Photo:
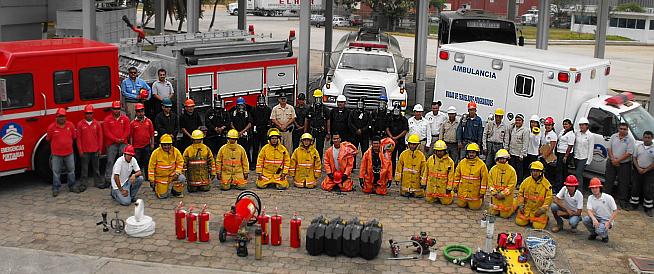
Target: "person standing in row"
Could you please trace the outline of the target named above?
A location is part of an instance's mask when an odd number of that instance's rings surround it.
[[[459,156],[460,154],[461,159],[467,156],[466,148],[468,144],[473,143],[477,144],[479,146],[483,146],[483,125],[482,120],[477,114],[477,104],[472,101],[467,105],[468,111],[468,115],[461,118],[461,121],[457,129],[457,137],[458,147],[460,151]]]
[[[155,122],[155,128],[158,136],[162,136],[165,134],[176,137],[178,133],[179,121],[176,115],[172,110],[172,101],[168,98],[164,98],[162,101],[162,112],[156,115]]]
[[[128,77],[122,81],[121,86],[122,96],[125,102],[125,111],[130,120],[135,117],[135,105],[141,100],[150,100],[151,89],[149,85],[143,80],[138,76],[138,71],[136,67],[129,67],[128,70]],[[145,98],[142,97],[142,90],[146,90],[148,96]]]
[[[210,108],[205,114],[205,122],[207,129],[207,134],[205,138],[206,144],[212,151],[218,151],[227,141],[225,136],[230,126],[230,116],[223,106],[223,102],[219,97],[215,98],[213,108]]]
[[[447,120],[442,124],[439,135],[446,144],[447,148],[447,153],[453,161],[456,166],[459,160],[459,151],[457,141],[457,129],[459,126],[459,121],[457,118],[457,111],[454,106],[450,106],[447,111]]]
[[[499,149],[504,149],[508,148],[510,132],[510,130],[504,122],[503,120],[505,112],[501,107],[495,110],[493,122],[489,121],[484,129],[483,136],[483,146],[486,157],[486,164],[489,169],[493,167],[495,163],[495,155]]]
[[[640,202],[640,197],[643,197],[643,207],[647,216],[652,217],[654,216],[652,211],[654,207],[654,146],[652,140],[654,136],[651,131],[645,131],[643,134],[643,142],[636,147],[633,156],[633,162],[634,168],[631,189],[631,197],[630,202],[633,210],[637,209]]]
[[[105,184],[100,174],[99,167],[99,159],[102,148],[103,140],[102,128],[98,121],[94,119],[93,115],[94,111],[94,108],[90,103],[84,107],[85,118],[79,121],[77,125],[77,146],[81,161],[81,173],[80,184],[88,185],[88,180],[94,181],[94,186],[100,188]],[[89,175],[89,164],[91,165],[90,176]]]
[[[371,129],[371,137],[377,136],[381,139],[388,137],[386,130],[389,126],[391,119],[390,113],[388,112],[387,105],[388,98],[382,94],[379,98],[378,106],[371,114],[371,123],[370,121]]]
[[[154,127],[150,119],[145,116],[145,109],[143,104],[137,103],[135,107],[136,117],[130,124],[130,141],[135,151],[134,157],[140,167],[142,167],[143,173],[147,174],[147,166],[149,162],[149,157],[154,148]]]
[[[106,151],[107,160],[105,174],[105,178],[106,188],[110,185],[112,177],[113,167],[115,161],[122,153],[127,144],[130,130],[130,122],[128,117],[121,113],[121,106],[120,101],[114,101],[112,104],[112,113],[106,116],[103,122],[103,137]]]
[[[516,172],[517,176],[517,181],[520,182],[524,179],[524,173],[523,164],[528,154],[528,150],[530,138],[530,131],[529,127],[524,125],[524,116],[521,114],[517,114],[513,125],[510,129],[509,142],[509,147],[508,149],[510,156],[509,162]]]
[[[556,157],[555,153],[558,137],[554,129],[554,125],[555,123],[553,117],[547,117],[544,122],[545,131],[542,135],[541,146],[539,152],[543,159],[545,163],[544,176],[551,182],[557,179],[556,172]]]
[[[576,170],[575,171],[576,178],[580,185],[579,188],[583,189],[583,173],[586,167],[593,161],[594,147],[595,141],[593,135],[589,129],[589,120],[585,117],[581,117],[578,122],[579,126],[579,130],[575,136],[574,154],[575,166]]]
[[[575,140],[575,134],[572,122],[568,119],[563,120],[563,131],[559,134],[558,139],[556,151],[557,160],[556,167],[556,175],[553,188],[554,191],[557,192],[563,187],[563,182],[565,177],[567,177],[568,165],[569,161],[573,159],[571,156],[574,148]]]
[[[409,130],[406,136],[410,136],[414,134],[418,136],[419,142],[418,150],[423,152],[424,155],[427,155],[432,142],[432,137],[431,124],[428,120],[423,118],[423,108],[421,104],[416,104],[413,109],[414,113],[414,117],[411,117],[408,121]]]
[[[307,115],[305,119],[306,131],[311,134],[314,139],[314,143],[321,159],[323,155],[325,141],[330,137],[327,134],[328,130],[327,123],[330,114],[329,110],[322,102],[322,98],[323,94],[320,89],[315,89],[313,95],[313,103],[308,110]]]
[[[262,94],[260,94],[257,99],[257,104],[252,111],[251,116],[252,116],[253,134],[251,141],[251,154],[248,155],[249,160],[249,166],[250,170],[254,170],[256,165],[256,160],[258,157],[259,151],[263,146],[267,144],[268,140],[267,132],[270,128],[271,124],[270,116],[272,111],[270,107],[266,104],[266,97]]]
[[[286,149],[288,151],[293,151],[292,135],[294,128],[294,123],[297,116],[294,107],[288,104],[287,103],[287,99],[285,94],[280,94],[278,100],[279,104],[272,108],[270,119],[274,126],[278,128],[280,133],[281,143]]]
[[[448,119],[447,115],[440,113],[440,108],[442,105],[441,101],[431,102],[431,112],[427,112],[424,117],[428,122],[430,126],[431,131],[430,133],[432,142],[429,144],[432,144],[439,140],[443,138],[440,133],[442,126]],[[427,152],[426,156],[432,155],[434,151],[433,146],[430,151]]]
[[[293,149],[298,148],[300,144],[301,140],[301,136],[306,132],[305,122],[308,110],[306,103],[306,97],[304,93],[299,93],[297,97],[296,104],[294,108],[295,110],[296,118],[293,122],[294,128],[292,134],[293,144],[293,148],[289,148],[289,151],[293,151]]]
[[[328,130],[327,134],[330,136],[337,132],[342,141],[346,141],[350,142],[349,126],[348,124],[349,114],[350,110],[345,107],[347,99],[344,95],[339,95],[337,98],[337,108],[331,110],[330,115],[328,121]]]
[[[239,135],[238,143],[244,148],[246,152],[249,151],[250,147],[251,136],[250,129],[252,128],[252,124],[251,107],[245,103],[245,99],[243,97],[239,97],[236,102],[237,102],[236,106],[231,110],[230,118],[231,128],[236,130]]]
[[[203,126],[201,118],[199,114],[195,109],[195,104],[194,100],[189,98],[185,102],[185,111],[180,115],[179,119],[179,123],[180,129],[182,133],[182,137],[180,141],[179,147],[178,147],[180,151],[184,151],[192,142],[192,132],[197,129]],[[176,136],[171,136],[174,138]]]
[[[72,122],[66,120],[66,110],[63,108],[58,108],[56,114],[56,120],[47,128],[46,141],[50,142],[51,154],[51,163],[53,174],[53,179],[52,196],[57,197],[61,186],[60,175],[65,165],[67,176],[68,187],[70,192],[79,193],[84,191],[76,184],[75,171],[75,163],[73,145],[74,140],[77,138],[76,130]]]
[[[620,208],[627,208],[629,193],[631,166],[632,156],[634,152],[635,141],[632,137],[628,135],[629,127],[627,123],[623,122],[618,125],[618,133],[613,134],[609,139],[608,156],[606,163],[605,176],[605,189],[608,194],[612,194],[617,197]],[[618,188],[613,187],[617,176]]]
[[[540,124],[540,118],[536,115],[532,115],[530,119],[529,129],[530,129],[528,149],[527,150],[527,155],[523,162],[523,175],[525,178],[529,176],[530,172],[530,164],[535,161],[539,161],[539,152],[543,137],[542,139]],[[520,179],[519,184],[523,181]]]
[[[363,153],[367,151],[369,147],[370,137],[369,133],[370,131],[370,122],[371,120],[369,112],[365,110],[365,102],[363,98],[360,98],[357,103],[357,108],[351,111],[349,115],[348,122],[351,132],[353,133],[352,144]],[[354,169],[356,169],[357,164],[355,159],[354,165]]]
[[[153,109],[155,110],[155,114],[158,114],[162,111],[161,106],[164,100],[168,99],[172,102],[174,98],[174,89],[172,84],[166,79],[167,75],[166,70],[162,68],[158,70],[157,74],[159,79],[152,84],[152,96],[155,100],[154,99]]]

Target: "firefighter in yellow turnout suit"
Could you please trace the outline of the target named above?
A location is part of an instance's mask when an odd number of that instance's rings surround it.
[[[422,184],[427,186],[426,191],[426,201],[432,203],[438,200],[444,205],[450,205],[453,201],[453,195],[451,192],[453,186],[455,166],[453,161],[447,153],[447,148],[446,143],[442,140],[438,140],[434,145],[435,153],[427,160],[425,168],[422,174]]]
[[[322,166],[320,157],[313,143],[313,136],[309,133],[304,133],[301,137],[301,144],[293,153],[290,160],[290,167],[289,169],[290,175],[293,179],[295,186],[301,188],[305,187],[308,188],[315,188],[318,179],[321,175],[321,170]]]
[[[504,149],[499,149],[495,156],[496,165],[492,167],[489,173],[489,182],[490,206],[489,213],[495,215],[499,214],[503,218],[508,218],[514,213],[514,193],[517,181],[517,175],[515,169],[507,163],[510,156],[509,152]]]
[[[271,184],[275,185],[277,189],[285,189],[289,186],[287,175],[289,170],[290,158],[287,149],[282,145],[280,145],[280,132],[274,128],[268,132],[269,143],[262,148],[258,156],[256,168],[256,172],[258,176],[256,183],[258,188],[265,188]]]
[[[242,190],[246,188],[249,169],[249,164],[246,151],[242,146],[237,143],[239,137],[238,130],[232,129],[227,133],[228,143],[220,148],[216,156],[216,164],[217,176],[220,181],[222,191],[223,190],[228,190],[232,187]]]
[[[184,184],[186,179],[182,172],[184,164],[184,159],[179,150],[172,145],[172,136],[165,134],[160,139],[160,147],[154,150],[151,155],[148,166],[148,178],[155,193],[158,198],[167,198],[169,194],[169,188],[172,184],[172,189],[170,189],[170,194],[177,197],[183,197]]]
[[[209,147],[202,143],[204,136],[203,132],[200,130],[194,130],[192,133],[192,144],[186,148],[183,154],[184,162],[184,166],[183,171],[187,180],[187,188],[188,192],[195,192],[199,190],[204,191],[209,191],[211,187],[211,183],[215,177],[216,173],[215,170],[213,154],[209,148]]]
[[[402,152],[397,162],[395,176],[396,185],[399,181],[401,187],[400,190],[400,195],[407,197],[412,196],[419,198],[424,197],[424,187],[426,187],[426,182],[422,182],[420,178],[425,168],[426,162],[424,154],[419,150],[417,148],[420,143],[419,135],[412,134],[407,140],[409,148]]]
[[[552,193],[551,184],[543,175],[544,166],[540,161],[534,161],[530,165],[531,176],[525,179],[520,186],[517,198],[517,214],[515,222],[521,226],[525,226],[531,223],[534,229],[544,229],[548,222],[547,212],[553,200]]]
[[[477,209],[481,208],[486,190],[489,176],[487,168],[484,162],[477,156],[480,150],[479,146],[475,143],[471,143],[466,146],[467,157],[460,161],[455,171],[455,187],[458,198],[457,199],[457,206],[462,207],[468,207],[471,209]]]

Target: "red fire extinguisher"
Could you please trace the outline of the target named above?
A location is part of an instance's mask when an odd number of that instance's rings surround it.
[[[265,207],[263,207],[262,212],[257,218],[262,231],[262,243],[263,245],[267,245],[269,240],[269,229],[270,215],[266,215],[265,212]]]
[[[187,216],[187,212],[183,209],[183,203],[181,200],[178,205],[175,209],[175,227],[177,239],[186,239],[185,220]]]
[[[270,237],[271,245],[276,246],[277,246],[281,245],[282,241],[282,216],[278,214],[278,211],[276,207],[276,210],[275,208],[276,214],[271,217],[271,231]]]
[[[301,224],[301,218],[298,217],[296,212],[290,221],[290,246],[293,248],[299,248],[301,244],[300,228]]]
[[[207,242],[210,240],[209,225],[210,213],[206,211],[207,206],[205,203],[201,211],[198,216],[199,238],[200,242]]]
[[[197,231],[196,226],[198,214],[197,213],[193,213],[194,208],[191,206],[187,215],[187,238],[189,242],[193,242],[197,241]]]

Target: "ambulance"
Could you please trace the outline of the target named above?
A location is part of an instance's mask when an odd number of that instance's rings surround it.
[[[608,96],[608,79],[611,69],[609,61],[595,58],[484,41],[442,45],[439,49],[437,73],[434,94],[434,101],[441,101],[444,107],[454,106],[463,114],[469,102],[473,101],[477,103],[479,117],[491,117],[498,107],[506,110],[505,118],[511,124],[517,114],[523,114],[527,119],[535,114],[543,119],[549,116],[555,119],[555,130],[559,133],[562,129],[562,122],[565,118],[572,120],[578,130],[577,122],[583,117],[587,117],[590,122],[590,131],[594,133],[595,145],[593,160],[586,170],[595,173],[604,174],[606,159],[608,154],[607,147],[610,136],[617,132],[618,124],[623,121],[630,125],[630,135],[640,141],[645,130],[654,130],[654,118],[638,103],[632,101],[633,97],[625,95]]]

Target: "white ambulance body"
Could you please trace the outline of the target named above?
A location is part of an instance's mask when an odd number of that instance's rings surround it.
[[[516,114],[523,114],[527,121],[534,113],[542,119],[549,116],[554,118],[556,131],[561,132],[563,119],[571,119],[578,130],[577,121],[582,117],[587,117],[590,122],[590,129],[595,135],[595,156],[588,170],[597,173],[604,174],[608,138],[617,131],[618,123],[623,120],[630,124],[630,133],[636,140],[640,140],[644,131],[654,129],[654,118],[638,103],[624,100],[622,104],[607,104],[607,99],[620,100],[607,95],[610,64],[608,60],[503,44],[484,41],[442,45],[439,49],[434,101],[442,101],[444,108],[455,106],[460,114],[465,113],[468,102],[473,101],[477,102],[478,115],[483,118],[490,117],[498,107],[505,109],[508,122],[512,124]]]

